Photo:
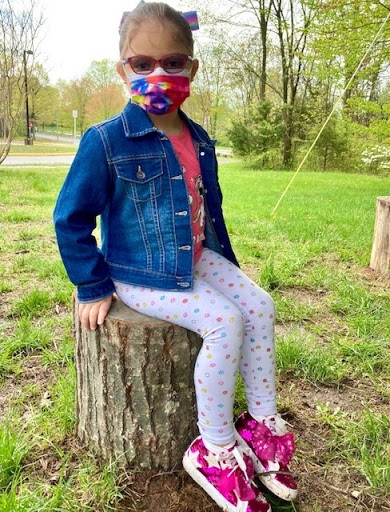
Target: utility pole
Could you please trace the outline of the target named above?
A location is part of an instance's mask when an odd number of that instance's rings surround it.
[[[33,145],[33,139],[31,136],[31,131],[29,115],[28,89],[27,66],[27,55],[31,55],[34,53],[30,50],[24,50],[23,55],[24,70],[25,92],[26,115],[26,132],[25,145]]]

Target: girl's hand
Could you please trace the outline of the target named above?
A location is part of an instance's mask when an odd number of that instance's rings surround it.
[[[100,301],[96,302],[79,304],[79,316],[82,323],[85,329],[90,330],[96,330],[97,326],[103,324],[106,317],[110,308],[114,295]]]

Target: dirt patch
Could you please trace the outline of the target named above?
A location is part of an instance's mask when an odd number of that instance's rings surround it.
[[[179,471],[175,473],[160,473],[154,474],[150,472],[139,473],[134,476],[134,480],[131,486],[127,491],[129,495],[117,512],[143,511],[148,512],[164,511],[175,512],[220,512],[221,510],[203,491],[200,487],[193,483],[188,475],[183,471]]]
[[[367,493],[368,483],[359,472],[348,467],[344,461],[336,459],[329,462],[327,454],[328,447],[332,434],[328,427],[320,424],[316,413],[318,404],[327,404],[330,410],[338,408],[345,414],[363,411],[369,400],[371,410],[389,414],[389,404],[380,397],[375,395],[370,387],[363,383],[358,387],[351,382],[339,387],[318,386],[301,380],[290,380],[285,376],[279,383],[279,395],[282,401],[287,399],[294,406],[289,411],[282,411],[284,417],[293,427],[296,443],[296,454],[291,465],[291,469],[299,485],[300,493],[293,505],[284,502],[271,495],[258,483],[275,511],[308,512],[318,511],[325,512],[361,512],[365,511],[380,512],[390,511],[389,499],[381,495],[375,496]],[[170,473],[143,472],[134,474],[132,482],[123,490],[127,496],[118,511],[156,512],[156,510],[165,510],[171,512],[220,512],[220,510],[201,488],[197,486],[183,470]]]
[[[17,375],[11,374],[3,381],[0,391],[0,422],[5,415],[8,409],[8,404],[18,402],[21,397],[23,398],[23,411],[19,412],[25,419],[31,414],[33,409],[40,406],[41,402],[45,399],[45,395],[48,383],[52,381],[54,377],[54,369],[42,364],[41,355],[33,355],[24,359],[20,367],[20,371]]]

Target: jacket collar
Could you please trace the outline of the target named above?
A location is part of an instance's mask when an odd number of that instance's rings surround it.
[[[144,110],[137,105],[134,104],[129,101],[123,110],[122,109],[121,115],[123,126],[126,137],[132,138],[135,137],[140,137],[145,135],[156,130],[151,121]]]
[[[150,133],[159,131],[153,124],[145,111],[137,105],[129,101],[120,114],[122,119],[123,126],[126,137],[131,138],[135,138],[144,136]],[[186,114],[181,110],[179,110],[179,114],[189,127],[192,136],[195,141],[204,144],[212,146],[214,143],[200,131],[198,126],[190,120]]]

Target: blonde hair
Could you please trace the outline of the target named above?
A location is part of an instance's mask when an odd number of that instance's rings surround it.
[[[120,34],[119,49],[121,57],[123,57],[122,52],[126,50],[131,43],[131,41],[139,29],[141,24],[152,19],[163,23],[168,22],[173,25],[177,30],[171,35],[177,43],[184,45],[187,50],[189,55],[193,57],[194,47],[193,35],[189,24],[182,14],[165,3],[159,2],[150,2],[148,3],[140,4],[132,11],[127,14],[120,29]]]

